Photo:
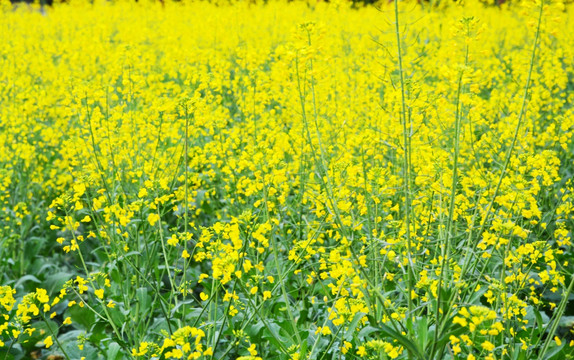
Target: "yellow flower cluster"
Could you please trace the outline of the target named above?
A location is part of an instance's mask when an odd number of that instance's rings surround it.
[[[354,6],[351,1],[147,2],[85,2],[74,0],[46,9],[7,6],[0,0],[0,234],[2,238],[0,268],[10,286],[0,286],[0,347],[17,347],[28,356],[37,343],[55,354],[69,350],[57,340],[68,327],[79,330],[75,348],[105,358],[117,348],[131,358],[201,359],[322,358],[414,358],[527,358],[551,346],[566,357],[567,341],[553,340],[558,330],[548,327],[532,341],[542,314],[562,316],[571,290],[574,151],[574,36],[572,8],[560,0],[522,0],[489,6],[487,1],[383,2],[380,8]],[[14,346],[37,330],[33,345]],[[56,263],[40,267],[35,258],[49,259]]]

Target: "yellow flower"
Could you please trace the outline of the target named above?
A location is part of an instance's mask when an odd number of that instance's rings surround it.
[[[352,346],[352,344],[350,342],[346,341],[344,341],[344,343],[342,347],[341,346],[341,351],[343,354],[347,354],[347,353]]]
[[[156,213],[150,213],[147,218],[148,221],[151,226],[155,226],[156,223],[160,220],[160,216]]]
[[[48,297],[47,292],[45,289],[37,288],[36,291],[36,296],[37,300],[41,303],[45,303],[49,302],[49,295]]]
[[[98,289],[94,291],[95,295],[100,299],[103,299],[104,297],[104,289]]]
[[[48,337],[44,339],[44,344],[46,348],[50,348],[53,344],[53,341],[51,336],[48,336]]]
[[[493,351],[495,347],[495,345],[488,341],[484,341],[481,345],[481,347],[487,351]]]
[[[174,234],[169,238],[167,240],[168,245],[172,246],[176,246],[178,243],[178,239],[176,235]]]
[[[165,354],[165,357],[169,359],[180,359],[182,358],[184,354],[182,350],[180,349],[175,348]]]
[[[132,350],[132,356],[142,356],[148,353],[150,343],[146,342],[141,342],[137,351],[134,347]]]
[[[320,333],[325,336],[332,334],[331,329],[327,326],[323,327],[318,327],[314,334],[316,334]]]
[[[251,344],[249,348],[248,349],[249,352],[251,356],[256,356],[258,352],[256,350],[256,346],[255,344]]]

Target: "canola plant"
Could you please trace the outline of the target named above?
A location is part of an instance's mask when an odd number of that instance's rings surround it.
[[[190,2],[69,2],[43,8],[1,0],[0,15],[0,358],[9,359],[422,359],[566,359],[574,357],[572,256],[574,149],[574,40],[572,8],[561,1],[523,0],[494,5],[472,0],[458,3],[402,1],[363,7],[346,1]]]

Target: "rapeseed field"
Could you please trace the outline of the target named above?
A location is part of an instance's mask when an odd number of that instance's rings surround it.
[[[574,263],[572,241],[574,205],[574,7],[560,0],[469,1],[385,1],[372,5],[335,0],[329,2],[303,1],[70,1],[48,5],[0,2],[0,359],[231,359],[236,360],[373,359],[558,360],[574,358]]]

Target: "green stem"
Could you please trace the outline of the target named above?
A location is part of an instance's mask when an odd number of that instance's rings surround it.
[[[58,339],[57,335],[52,329],[44,314],[45,313],[41,313],[42,318],[45,323],[46,323],[47,327],[55,341],[67,360],[70,360],[70,358],[62,345]]]
[[[560,320],[566,309],[566,307],[569,301],[569,297],[572,292],[574,285],[574,276],[572,276],[570,283],[556,311],[553,316],[552,325],[549,332],[542,349],[537,359],[542,360],[544,356],[547,351],[550,344],[553,340],[554,335],[559,325]]]
[[[511,145],[507,151],[505,161],[497,184],[492,198],[489,204],[480,228],[478,232],[478,236],[481,236],[488,222],[494,202],[498,195],[502,183],[507,171],[514,148],[516,144],[519,132],[526,110],[526,106],[532,75],[540,33],[544,4],[544,0],[541,0],[538,17],[538,23],[532,50],[529,69],[526,83],[523,94],[521,108],[519,114],[517,123]],[[470,264],[470,257],[469,262],[464,264],[461,274],[461,279],[465,276]],[[473,244],[472,253],[476,248],[478,241]]]
[[[404,185],[405,207],[405,219],[408,265],[407,273],[408,279],[408,295],[407,293],[408,308],[407,327],[409,331],[413,331],[412,311],[413,313],[413,302],[411,296],[414,285],[414,264],[412,258],[410,227],[410,210],[411,205],[410,192],[410,141],[407,126],[407,110],[404,78],[403,69],[403,64],[399,26],[399,14],[398,5],[399,1],[394,1],[395,19],[395,30],[397,46],[399,71],[400,75],[401,95],[401,119],[403,131],[404,157],[403,165]]]

